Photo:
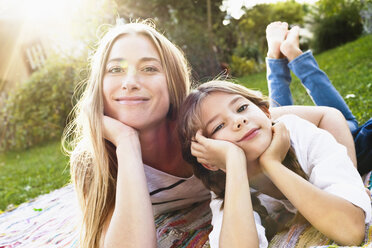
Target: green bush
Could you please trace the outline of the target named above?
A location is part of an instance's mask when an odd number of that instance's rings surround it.
[[[16,150],[23,149],[48,140],[59,138],[66,123],[66,119],[72,108],[72,96],[76,82],[80,81],[80,73],[82,64],[64,61],[55,57],[48,60],[43,68],[32,74],[28,81],[10,93],[3,107],[0,111],[0,117],[3,121],[0,124],[0,151]]]
[[[361,6],[357,1],[345,1],[339,9],[334,6],[333,12],[321,8],[317,11],[319,11],[314,18],[314,24],[312,28],[314,35],[311,43],[311,47],[313,48],[314,52],[318,53],[338,46],[354,40],[358,38],[362,34],[363,30],[363,26],[362,21],[360,14]]]
[[[254,59],[248,59],[244,58],[234,55],[232,55],[230,64],[231,74],[234,77],[240,77],[246,75],[252,74],[257,72],[259,69]]]

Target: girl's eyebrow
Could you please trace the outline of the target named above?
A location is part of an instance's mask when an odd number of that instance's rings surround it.
[[[245,98],[239,95],[235,97],[230,101],[231,102],[227,105],[230,107],[235,104],[238,100],[243,99]],[[211,123],[217,118],[219,114],[217,114],[214,116],[206,123],[205,127],[207,130],[208,125],[210,125],[210,123]]]

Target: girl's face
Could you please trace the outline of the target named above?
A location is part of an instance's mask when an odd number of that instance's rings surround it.
[[[268,147],[270,145],[272,138],[272,123],[268,116],[268,113],[263,112],[258,106],[242,96],[237,94],[230,94],[223,92],[214,92],[209,95],[202,101],[201,105],[202,123],[205,128],[206,136],[213,139],[224,140],[234,143],[243,149],[247,158],[247,162],[256,160]]]
[[[118,120],[127,125],[139,130],[150,128],[165,120],[170,104],[168,90],[164,68],[161,63],[160,57],[154,45],[146,36],[129,34],[118,38],[113,45],[106,64],[103,82],[104,110],[105,114]]]

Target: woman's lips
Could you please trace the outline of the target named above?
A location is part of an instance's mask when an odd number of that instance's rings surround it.
[[[139,104],[145,102],[149,100],[149,98],[136,96],[131,96],[133,97],[120,97],[115,99],[119,104],[126,105],[132,105]]]
[[[244,141],[252,139],[258,134],[259,130],[259,128],[254,128],[250,130],[247,134],[243,136],[244,137],[237,142],[239,142],[243,141],[244,139]]]

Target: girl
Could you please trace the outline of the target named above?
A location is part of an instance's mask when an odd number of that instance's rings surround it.
[[[194,174],[202,180],[206,187],[212,191],[213,199],[211,203],[213,232],[209,235],[211,247],[266,247],[268,243],[258,215],[253,211],[250,192],[250,187],[271,197],[276,201],[281,201],[291,210],[297,209],[301,215],[323,234],[343,245],[359,245],[364,237],[364,223],[371,219],[371,205],[369,197],[366,193],[361,179],[347,154],[345,147],[337,143],[331,135],[308,122],[293,115],[283,115],[274,126],[268,108],[268,104],[259,93],[226,81],[213,81],[202,85],[189,95],[185,101],[180,114],[179,131],[183,147],[183,157],[193,165]]]

